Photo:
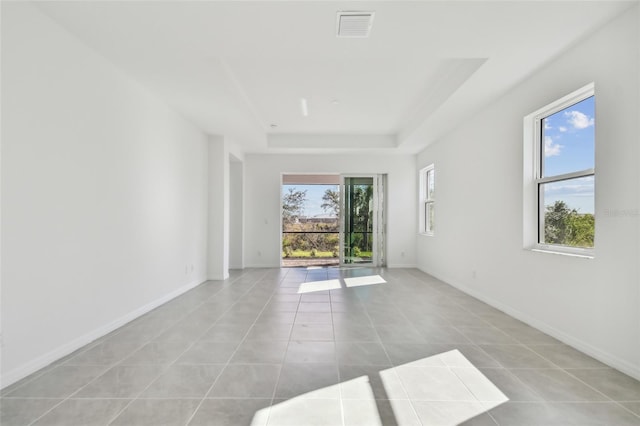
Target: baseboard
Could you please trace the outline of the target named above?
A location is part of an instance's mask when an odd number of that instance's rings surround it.
[[[595,347],[560,330],[546,323],[528,315],[510,306],[486,296],[473,289],[445,277],[436,275],[429,272],[418,266],[419,270],[434,277],[479,300],[549,335],[570,346],[602,362],[607,365],[624,373],[640,381],[640,367],[632,364],[614,355]]]
[[[248,264],[250,265],[246,265],[245,268],[254,269],[262,269],[267,268],[269,269],[278,268],[282,267],[280,265],[266,264]]]
[[[32,374],[58,360],[70,354],[88,344],[104,336],[122,326],[179,296],[201,284],[204,280],[199,279],[179,288],[168,294],[145,305],[107,324],[57,348],[8,372],[4,373],[0,376],[0,380],[1,388],[4,388]]]
[[[212,277],[208,277],[207,280],[210,281],[223,281],[229,278],[229,273],[227,270],[227,272],[222,275],[223,276]]]

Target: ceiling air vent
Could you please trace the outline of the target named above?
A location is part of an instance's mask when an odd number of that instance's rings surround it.
[[[361,38],[369,36],[374,16],[374,12],[356,11],[350,11],[348,12],[342,11],[337,12],[337,37],[359,37]]]

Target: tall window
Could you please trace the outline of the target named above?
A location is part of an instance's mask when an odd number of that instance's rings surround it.
[[[535,244],[536,248],[573,253],[589,253],[594,246],[595,224],[595,109],[594,85],[591,84],[535,112],[525,119],[525,125],[532,127],[528,133],[531,139],[528,143],[533,150],[532,159],[524,159],[533,163],[529,166],[525,165],[525,173],[529,170],[533,174],[525,177],[525,188],[527,179],[531,180],[530,191],[535,192],[530,196],[535,199],[535,213],[536,222],[524,226],[535,226],[536,239]]]
[[[434,196],[435,182],[435,174],[434,165],[432,164],[420,170],[420,233],[428,235],[433,235],[434,229],[434,214],[435,200]]]

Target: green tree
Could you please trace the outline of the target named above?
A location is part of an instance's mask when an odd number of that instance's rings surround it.
[[[575,209],[570,209],[564,201],[558,200],[552,205],[546,207],[545,216],[544,239],[544,243],[551,244],[556,244],[577,247],[593,247],[594,243],[595,225],[595,218],[593,214],[581,214]]]
[[[320,207],[326,212],[327,211],[337,218],[339,212],[339,208],[340,198],[339,192],[331,189],[327,189],[322,198],[323,202]]]
[[[577,212],[569,216],[568,220],[569,236],[569,245],[579,247],[594,247],[595,216],[591,214],[579,214]]]
[[[303,215],[306,201],[306,190],[300,191],[295,188],[288,188],[288,192],[283,195],[282,203],[283,215],[283,221],[285,225],[296,223],[299,217]]]
[[[565,202],[558,200],[552,205],[546,206],[545,219],[545,223],[544,242],[548,244],[564,244],[567,239],[568,232],[567,225],[568,219],[572,212]]]
[[[353,185],[348,193],[349,198],[346,202],[350,212],[349,231],[350,235],[347,241],[349,247],[354,253],[356,246],[359,250],[366,251],[371,251],[371,239],[369,233],[372,229],[372,207],[371,203],[373,196],[373,185]]]

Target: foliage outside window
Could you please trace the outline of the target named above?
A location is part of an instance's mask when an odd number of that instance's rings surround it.
[[[528,117],[529,125],[533,125],[533,184],[530,188],[535,191],[537,214],[537,248],[575,253],[589,252],[593,249],[595,236],[595,101],[593,84],[570,95],[545,107]]]
[[[435,192],[435,172],[434,165],[432,164],[420,170],[420,220],[419,229],[422,234],[433,235],[434,230],[435,208],[435,200],[434,196]]]
[[[336,185],[301,185],[303,189],[290,185],[284,185],[282,196],[282,258],[337,258],[339,247],[338,215],[339,207],[339,192]],[[318,191],[322,193],[321,200]]]
[[[357,258],[371,260],[373,252],[373,230],[374,226],[373,193],[373,182],[371,178],[363,178],[349,177],[345,186],[345,199],[344,201],[345,215],[344,219],[346,228],[344,237],[345,241],[345,258],[349,263],[353,263],[353,258]]]

